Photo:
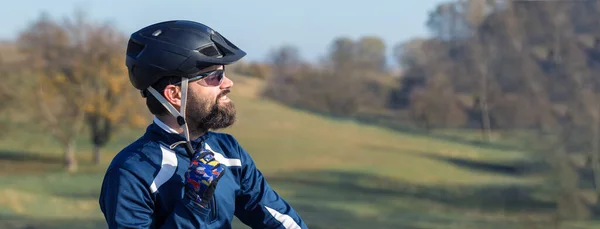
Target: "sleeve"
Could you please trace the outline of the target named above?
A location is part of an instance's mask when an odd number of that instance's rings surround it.
[[[252,228],[269,228],[292,229],[307,229],[307,227],[298,213],[282,198],[272,189],[261,172],[256,167],[253,160],[246,151],[239,147],[240,156],[242,161],[241,185],[241,193],[236,199],[235,215],[242,222]]]
[[[144,184],[140,178],[133,173],[123,168],[112,168],[106,174],[101,189],[99,201],[100,207],[106,220],[109,229],[133,228],[206,228],[205,223],[209,214],[210,209],[205,209],[197,205],[185,197],[177,204],[174,210],[161,226],[157,227],[156,221],[153,217],[154,203],[148,188]]]

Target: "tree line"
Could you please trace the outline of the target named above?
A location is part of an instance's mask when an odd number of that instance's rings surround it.
[[[302,59],[299,51],[294,45],[279,47],[273,51],[267,63],[269,71],[259,70],[266,67],[259,64],[246,66],[245,70],[257,73],[268,82],[263,96],[291,106],[340,117],[361,118],[380,118],[389,123],[400,123],[426,130],[438,128],[467,128],[481,131],[483,140],[489,141],[494,131],[516,131],[521,130],[533,132],[537,140],[530,143],[532,151],[549,166],[550,182],[556,189],[558,204],[564,217],[584,217],[600,207],[600,100],[600,79],[597,75],[600,68],[600,1],[512,1],[455,0],[442,3],[430,12],[427,25],[433,36],[401,42],[392,47],[394,62],[402,68],[400,72],[390,71],[386,66],[386,48],[382,39],[375,37],[363,37],[356,40],[340,36],[332,41],[327,55],[317,64],[310,64]],[[581,195],[589,186],[596,193],[592,202]],[[584,163],[578,163],[577,158],[584,158]],[[587,171],[593,175],[583,176]]]

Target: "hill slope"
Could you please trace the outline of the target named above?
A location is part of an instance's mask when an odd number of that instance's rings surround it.
[[[396,132],[372,126],[361,125],[351,121],[329,119],[286,107],[259,97],[257,94],[263,83],[252,78],[234,77],[235,83],[231,96],[238,109],[239,120],[235,126],[223,131],[233,134],[253,157],[257,165],[277,192],[291,203],[312,228],[524,228],[548,222],[553,204],[534,191],[538,179],[523,174],[513,166],[525,158],[522,153],[488,149],[425,137]],[[67,175],[60,171],[60,147],[49,138],[36,132],[11,133],[10,140],[0,140],[0,163],[7,166],[0,176],[0,191],[6,199],[0,200],[0,216],[3,220],[2,228],[18,228],[23,225],[38,226],[45,228],[62,228],[66,225],[76,224],[80,228],[105,228],[97,204],[98,191],[106,164],[118,150],[139,135],[144,130],[133,130],[121,134],[105,149],[104,164],[98,167],[82,164],[83,172],[75,175]],[[82,160],[89,160],[89,144],[83,143],[79,147]],[[30,144],[34,140],[39,144]]]

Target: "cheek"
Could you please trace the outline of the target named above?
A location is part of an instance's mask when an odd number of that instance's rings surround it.
[[[215,105],[218,101],[217,102],[218,93],[212,92],[206,92],[202,94],[201,94],[199,99],[199,103],[204,104],[202,105],[206,108],[209,108]]]
[[[217,98],[220,92],[221,91],[217,88],[218,89],[212,88],[195,88],[194,92],[193,90],[194,96],[194,102],[204,109],[210,108],[212,106],[217,102]]]
[[[194,90],[194,97],[196,97],[198,101],[202,101],[209,100],[213,97],[212,91],[210,90]]]

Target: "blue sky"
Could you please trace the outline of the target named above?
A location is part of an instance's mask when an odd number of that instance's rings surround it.
[[[271,49],[284,44],[291,44],[298,47],[303,58],[310,61],[315,61],[326,53],[330,42],[337,36],[347,36],[355,39],[364,35],[377,35],[385,40],[389,53],[395,44],[409,39],[429,35],[425,26],[428,14],[442,0],[371,0],[367,1],[351,0],[307,0],[295,1],[259,0],[221,0],[217,1],[197,0],[138,0],[56,0],[52,1],[40,0],[7,0],[0,9],[0,20],[4,22],[0,24],[0,39],[11,39],[30,22],[38,17],[41,11],[45,11],[54,17],[70,16],[76,7],[83,7],[91,19],[112,21],[124,32],[128,34],[144,26],[160,21],[176,19],[195,20],[206,24],[218,31],[247,52],[249,60],[263,60]]]

